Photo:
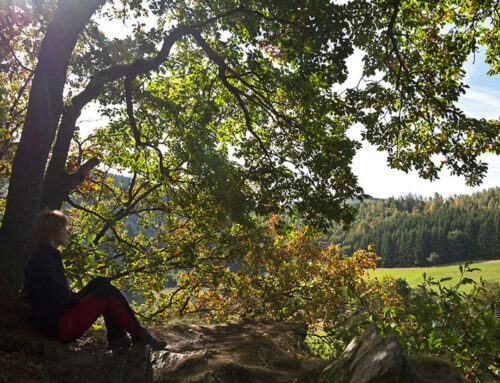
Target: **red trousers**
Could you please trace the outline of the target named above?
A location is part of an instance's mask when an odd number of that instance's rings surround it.
[[[121,336],[125,336],[125,331],[135,337],[142,338],[141,327],[127,301],[123,294],[120,291],[110,284],[108,278],[98,277],[92,281],[77,294],[81,299],[79,303],[62,314],[58,321],[59,329],[55,339],[64,342],[72,341],[80,336],[103,314],[107,331],[108,340],[116,338]]]

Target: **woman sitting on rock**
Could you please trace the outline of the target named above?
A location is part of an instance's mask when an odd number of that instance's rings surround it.
[[[143,327],[139,323],[134,313],[123,294],[110,283],[109,279],[102,277],[95,278],[80,291],[76,294],[70,290],[65,275],[61,258],[61,254],[58,248],[66,243],[69,232],[67,228],[69,219],[60,211],[45,210],[37,217],[35,231],[39,243],[30,260],[25,270],[25,278],[24,291],[32,307],[32,318],[36,327],[44,336],[63,342],[71,342],[80,336],[102,315],[104,319],[107,331],[108,349],[125,348],[130,347],[130,342],[148,344],[155,350],[165,349],[166,342],[155,338]],[[127,332],[131,335],[131,339],[127,336]]]

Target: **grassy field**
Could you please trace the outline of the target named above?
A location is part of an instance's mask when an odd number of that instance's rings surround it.
[[[452,277],[450,281],[445,282],[445,285],[451,285],[456,284],[460,276],[459,264],[447,265],[434,267],[408,268],[379,268],[369,273],[369,277],[376,277],[380,279],[385,275],[391,276],[394,278],[401,278],[406,280],[411,287],[415,287],[423,283],[423,272],[437,280],[446,277]],[[481,277],[485,280],[491,280],[500,283],[500,260],[474,263],[469,266],[472,268],[477,268],[481,269],[472,273],[465,273],[465,276],[479,282]],[[163,293],[168,294],[177,288],[164,288]]]
[[[456,283],[460,277],[459,264],[455,265],[450,265],[433,267],[411,268],[380,268],[370,272],[370,276],[381,278],[386,274],[395,278],[405,278],[411,287],[416,287],[424,281],[422,276],[424,272],[436,279],[447,277],[452,277],[452,279],[446,283],[449,285]],[[485,280],[492,280],[500,283],[500,260],[493,261],[486,261],[472,264],[469,266],[481,269],[472,273],[466,273],[466,277],[479,281],[481,277]]]

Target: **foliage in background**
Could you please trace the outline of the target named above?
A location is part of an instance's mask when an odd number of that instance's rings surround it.
[[[191,301],[192,312],[206,312],[206,320],[225,320],[244,317],[302,321],[313,324],[320,320],[326,323],[330,321],[332,314],[341,308],[345,302],[366,293],[369,288],[363,277],[366,270],[374,268],[378,259],[374,252],[360,250],[349,256],[341,255],[335,246],[324,248],[314,245],[311,241],[315,233],[309,228],[293,228],[286,234],[279,234],[276,230],[277,216],[269,221],[265,234],[260,241],[252,240],[245,252],[238,254],[237,258],[212,265],[218,269],[217,275],[200,269],[181,276],[180,283],[189,283],[197,286],[196,294]],[[231,270],[227,262],[238,261],[238,270]]]
[[[345,231],[338,225],[333,228],[324,236],[318,239],[319,243],[325,246],[329,244],[341,244],[342,251],[349,253],[358,248],[366,248],[370,242],[376,244],[377,253],[381,258],[380,267],[404,267],[425,266],[438,263],[464,262],[468,260],[500,259],[500,188],[492,188],[472,195],[456,196],[444,199],[438,194],[431,198],[424,199],[411,195],[405,197],[363,201],[354,203],[359,211],[350,231]]]
[[[26,6],[19,2],[16,7],[5,7],[0,3],[0,214],[3,213],[6,195],[6,189],[11,170],[12,162],[21,133],[27,106],[30,86],[33,75],[33,70],[36,64],[35,55],[38,50],[41,39],[37,32],[44,28],[44,22],[42,17],[34,17]]]
[[[2,278],[16,288],[26,259],[33,215],[46,205],[57,207],[64,201],[71,205],[73,233],[64,257],[76,288],[97,274],[106,275],[148,304],[142,315],[153,320],[174,315],[201,314],[215,321],[245,315],[319,322],[328,333],[345,322],[337,347],[368,324],[404,309],[397,301],[394,286],[362,280],[364,271],[375,266],[375,256],[370,250],[341,258],[336,247],[323,248],[312,244],[310,231],[264,229],[258,217],[291,211],[316,227],[326,228],[333,221],[349,225],[355,212],[348,199],[365,197],[349,166],[359,144],[345,134],[355,121],[363,124],[363,137],[388,153],[390,166],[406,171],[416,169],[423,178],[435,179],[442,168],[466,177],[469,184],[479,185],[487,169],[480,159],[481,153],[500,151],[498,121],[467,117],[456,103],[466,88],[462,66],[482,43],[486,47],[491,76],[498,73],[498,1],[409,1],[363,0],[340,3],[330,1],[198,0],[49,1],[0,2],[2,29],[1,133],[1,184],[12,187],[2,219],[0,257]],[[110,121],[87,138],[79,137],[77,122],[85,106],[92,102],[98,103],[99,113]],[[340,91],[348,76],[346,61],[357,48],[365,52],[363,74],[359,86]],[[98,18],[105,22],[117,20],[134,24],[131,35],[111,40],[99,29]],[[445,232],[450,251],[462,251],[465,236],[453,229]],[[449,289],[435,297],[465,310],[466,303]],[[163,292],[172,271],[184,271],[175,290]],[[462,339],[450,349],[429,341],[429,350],[451,353],[462,349]],[[109,175],[114,172],[131,174],[130,180],[119,185]],[[9,171],[22,124],[23,130],[16,154],[18,169]],[[470,353],[468,360],[458,359],[466,372],[478,359]],[[47,51],[38,58],[38,43],[45,35]],[[32,80],[22,62],[39,68]],[[137,224],[133,234],[126,224],[130,216]],[[30,83],[36,89],[25,108]],[[407,256],[414,263],[429,256]],[[232,263],[239,263],[243,268],[229,272]],[[151,20],[152,26],[141,23],[141,17]],[[47,82],[58,69],[57,81]],[[67,26],[71,33],[56,33]]]
[[[375,325],[383,335],[394,334],[398,337],[403,347],[412,355],[430,355],[446,359],[459,368],[469,381],[480,382],[496,381],[500,376],[500,359],[498,353],[500,345],[500,288],[498,283],[483,281],[475,285],[471,292],[466,293],[461,286],[474,283],[465,273],[475,271],[466,265],[459,267],[461,275],[460,281],[456,285],[449,287],[443,285],[447,278],[436,280],[425,276],[423,284],[413,290],[402,280],[385,279],[391,288],[395,283],[398,291],[397,305],[382,303],[377,296],[367,295],[361,300],[352,302],[348,315],[338,320],[333,327],[323,329],[325,334],[321,342],[313,339],[310,346],[318,352],[329,355],[339,355],[350,340],[350,334],[361,332],[368,327]]]
[[[475,271],[466,264],[459,267],[461,274],[460,280],[455,286],[447,287],[442,284],[447,278],[436,280],[430,277],[424,278],[423,284],[404,297],[404,312],[388,307],[383,321],[380,322],[386,333],[392,332],[398,334],[410,352],[428,354],[446,358],[458,367],[470,381],[480,382],[497,380],[500,376],[500,358],[498,352],[500,348],[500,300],[498,283],[475,282],[467,277],[467,272]],[[469,284],[475,285],[471,292],[466,293],[460,287]]]

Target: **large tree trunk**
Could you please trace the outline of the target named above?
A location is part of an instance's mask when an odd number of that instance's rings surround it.
[[[58,124],[63,108],[63,93],[69,61],[79,35],[95,11],[106,0],[59,0],[57,10],[42,43],[30,93],[28,109],[21,137],[12,168],[5,212],[0,232],[0,284],[3,291],[14,293],[21,287],[24,267],[34,244],[32,229],[35,216],[40,211],[41,193],[47,161],[56,133]]]

